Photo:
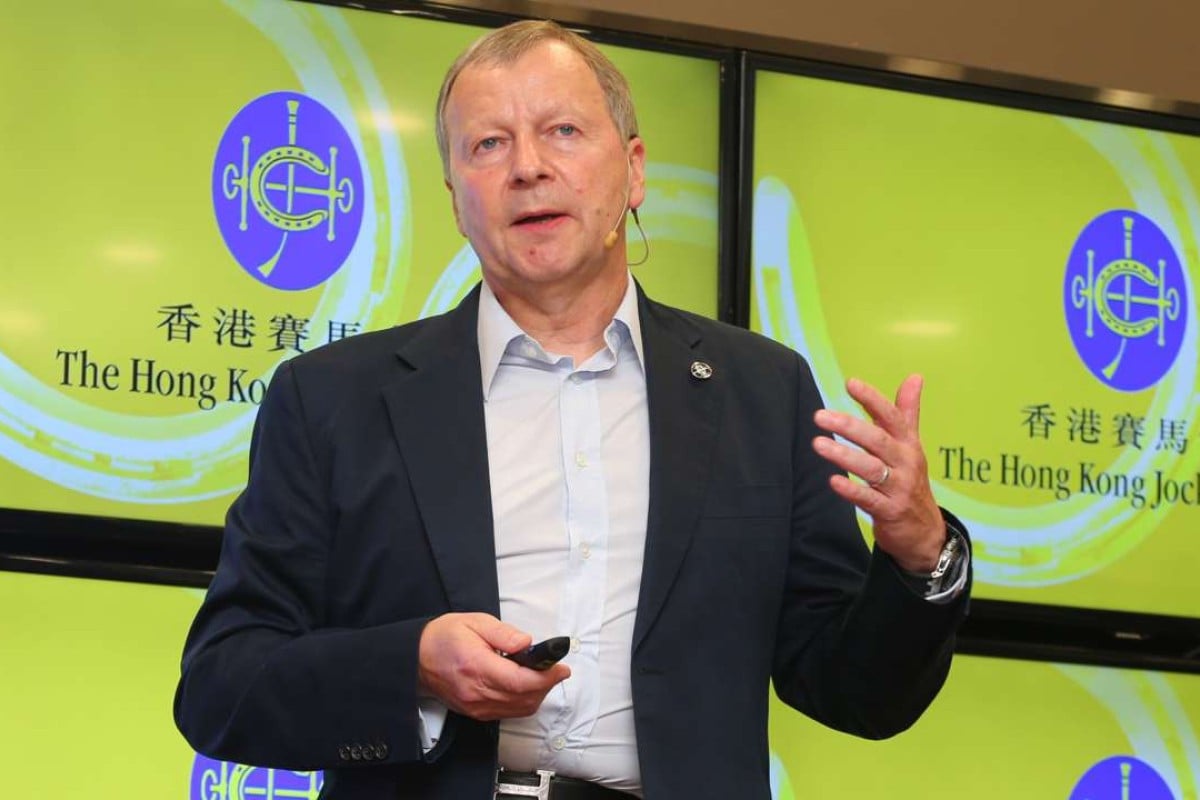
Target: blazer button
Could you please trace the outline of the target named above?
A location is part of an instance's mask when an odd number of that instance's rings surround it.
[[[350,760],[351,756],[349,747],[345,745],[341,745],[338,749],[338,755],[341,760],[346,761]]]
[[[350,755],[351,759],[357,761],[362,759],[362,749],[360,745],[354,744],[350,749]]]
[[[380,743],[376,745],[375,751],[376,757],[380,759],[385,759],[388,754],[388,746],[384,743]]]

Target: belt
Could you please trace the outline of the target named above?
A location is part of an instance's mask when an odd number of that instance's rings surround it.
[[[539,770],[534,773],[514,772],[501,768],[497,770],[495,798],[513,798],[517,800],[524,798],[535,798],[539,800],[637,800],[636,796],[590,782],[558,775],[549,770]]]

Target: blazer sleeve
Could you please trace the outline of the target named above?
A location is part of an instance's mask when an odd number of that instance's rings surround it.
[[[798,358],[798,394],[793,455],[793,490],[792,527],[785,599],[780,615],[773,669],[774,688],[783,701],[831,727],[868,738],[886,738],[910,727],[935,697],[948,674],[958,626],[965,615],[970,585],[949,603],[932,603],[913,590],[888,555],[879,549],[867,556],[853,506],[830,490],[829,479],[836,469],[814,453],[811,440],[822,433],[812,418],[822,402],[807,363]]]
[[[291,363],[283,363],[276,372],[259,411],[252,439],[248,485],[228,512],[218,569],[186,642],[174,708],[176,724],[192,747],[211,757],[253,765],[302,770],[432,760],[452,738],[449,724],[437,751],[424,755],[420,740],[417,692],[418,643],[427,618],[407,619],[361,629],[340,629],[322,626],[334,577],[327,568],[333,525],[326,471],[316,454],[316,427],[307,416]]]

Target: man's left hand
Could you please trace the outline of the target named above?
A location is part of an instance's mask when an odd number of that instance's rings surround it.
[[[875,542],[904,569],[914,572],[931,572],[935,567],[946,538],[945,524],[931,489],[926,458],[919,437],[920,397],[923,381],[920,375],[911,375],[900,385],[894,404],[872,386],[858,379],[849,379],[846,390],[862,407],[872,420],[867,421],[845,413],[824,409],[815,412],[815,421],[818,426],[858,446],[853,447],[826,436],[817,437],[813,444],[816,452],[846,472],[857,476],[866,483],[858,483],[839,473],[830,479],[832,490],[872,516]]]

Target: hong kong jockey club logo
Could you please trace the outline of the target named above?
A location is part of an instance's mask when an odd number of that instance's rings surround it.
[[[193,763],[189,799],[197,800],[317,800],[323,785],[323,776],[321,772],[294,772],[285,770],[254,767],[214,760],[197,754]]]
[[[1115,756],[1099,762],[1089,769],[1075,786],[1068,800],[1176,800],[1170,788],[1157,771],[1146,762],[1132,756]]]
[[[327,108],[309,96],[292,92],[278,92],[258,97],[239,111],[228,125],[218,147],[212,175],[212,194],[217,221],[226,246],[241,266],[256,279],[278,289],[303,290],[324,282],[343,265],[357,240],[363,215],[363,176],[359,157],[345,128]]]
[[[1179,353],[1186,325],[1187,291],[1181,262],[1165,233],[1151,219],[1135,211],[1113,210],[1097,216],[1083,229],[1072,249],[1064,281],[1064,305],[1068,326],[1075,349],[1090,371],[1107,386],[1124,391],[1137,391],[1156,384],[1169,370]]]

